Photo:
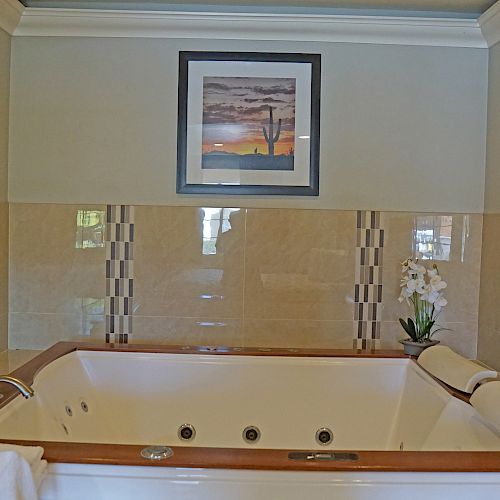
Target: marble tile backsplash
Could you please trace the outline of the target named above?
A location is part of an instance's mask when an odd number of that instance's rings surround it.
[[[483,239],[483,246],[481,264],[481,281],[478,350],[478,357],[483,361],[497,370],[500,370],[500,260],[498,254],[498,246],[500,231],[500,214],[484,214]]]
[[[357,213],[353,211],[197,207],[135,206],[133,331],[128,341],[179,344],[278,347],[330,347],[349,348],[353,346],[357,232]],[[104,301],[106,293],[105,272],[105,248],[100,243],[99,212],[105,212],[106,206],[38,204],[10,204],[10,313],[9,348],[41,349],[59,340],[86,338],[105,341]],[[404,335],[397,321],[409,311],[398,302],[400,261],[417,251],[427,258],[435,260],[448,283],[447,295],[450,305],[442,315],[441,324],[451,329],[441,338],[460,352],[473,358],[476,354],[481,248],[482,216],[384,212],[379,215],[385,234],[384,238],[382,314],[379,319],[380,347],[399,348],[397,340]]]
[[[9,247],[9,208],[7,203],[0,203],[0,352],[8,347],[8,310],[9,306],[8,301],[8,269]]]

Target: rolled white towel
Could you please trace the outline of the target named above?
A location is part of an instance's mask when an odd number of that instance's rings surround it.
[[[30,465],[21,455],[14,451],[2,451],[0,454],[0,474],[1,496],[2,500],[38,500],[37,489]]]
[[[18,453],[27,461],[30,466],[37,465],[42,458],[44,451],[42,447],[36,446],[21,446],[17,445],[0,443],[0,452],[9,451],[13,451]]]
[[[496,378],[497,372],[480,365],[459,355],[446,346],[437,345],[424,350],[418,359],[418,364],[437,378],[454,388],[467,393],[471,394],[478,383],[489,378]]]

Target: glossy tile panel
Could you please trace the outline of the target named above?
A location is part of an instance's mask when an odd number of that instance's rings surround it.
[[[136,239],[134,261],[135,284],[134,299],[135,308],[134,314],[138,316],[212,318],[224,318],[241,319],[243,310],[244,247],[245,235],[245,210],[236,210],[224,208],[162,207],[138,206],[135,210]]]
[[[170,344],[272,347],[351,348],[353,340],[357,234],[356,211],[137,206],[135,210],[134,285],[134,333],[130,341]],[[105,210],[102,206],[12,204],[11,209],[11,261],[10,348],[40,349],[63,339],[93,339],[104,342],[105,254],[97,211]],[[439,338],[466,356],[474,357],[477,343],[482,217],[478,215],[427,214],[384,212],[379,216],[384,237],[382,311],[380,334],[381,347],[401,347],[397,341],[405,336],[397,320],[409,310],[398,302],[401,260],[418,251],[436,262],[449,285],[446,293],[449,303],[441,319],[443,326],[451,329]],[[88,220],[84,229],[77,221]]]
[[[500,214],[485,214],[483,228],[483,246],[481,266],[481,284],[479,316],[478,358],[494,368],[500,371],[500,262],[498,249],[500,248]]]
[[[243,345],[247,347],[269,347],[292,348],[341,348],[349,349],[353,348],[352,331],[352,320],[319,321],[315,320],[297,320],[293,319],[273,320],[245,319],[244,326],[244,338]]]
[[[9,236],[8,232],[9,220],[9,209],[7,203],[0,203],[0,350],[6,349],[8,344],[8,310],[9,306],[8,301],[8,270],[9,248]]]
[[[102,319],[104,311],[105,253],[104,247],[80,248],[79,209],[104,211],[102,206],[87,206],[40,204],[10,204],[10,271],[9,290],[10,296],[9,347],[43,348],[54,341],[90,335]]]
[[[401,262],[410,255],[423,255],[422,263],[429,266],[435,263],[448,286],[445,292],[448,304],[439,318],[439,324],[444,327],[449,327],[451,331],[443,332],[436,338],[454,347],[466,356],[475,357],[478,331],[477,325],[478,319],[482,232],[482,216],[475,214],[471,215],[457,214],[427,214],[384,212],[384,223],[386,238],[384,253],[383,322],[397,322],[399,317],[408,316],[409,308],[397,301],[400,291],[399,285]],[[398,329],[403,337],[400,326],[382,329],[381,339],[392,343]]]
[[[148,316],[134,316],[134,333],[129,342],[177,345],[208,345],[231,346],[235,347],[243,345],[242,321],[238,319],[215,318],[166,317]]]
[[[29,361],[42,351],[36,350],[6,350],[0,353],[0,374],[7,374],[12,372]]]
[[[247,213],[245,259],[245,319],[267,319],[332,320],[352,321],[353,315],[352,311],[356,238],[356,212],[313,210],[280,210],[248,209]]]
[[[91,329],[86,336],[83,332],[83,316],[78,314],[15,313],[9,313],[9,349],[28,349],[32,350],[45,349],[58,342],[63,340],[82,341],[88,340],[90,336],[97,338],[100,342],[104,340],[104,328],[101,326],[104,322],[103,316],[94,319],[99,331],[98,336]]]

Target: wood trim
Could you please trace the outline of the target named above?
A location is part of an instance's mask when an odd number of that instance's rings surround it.
[[[148,466],[190,468],[272,470],[297,471],[408,472],[500,472],[500,452],[429,452],[407,451],[347,451],[358,454],[359,460],[354,462],[298,461],[288,459],[288,453],[295,450],[244,449],[234,448],[172,447],[173,456],[163,461],[148,460],[141,457],[140,452],[146,445],[87,444],[75,443],[14,440],[1,440],[8,444],[41,446],[45,449],[43,458],[52,463],[67,463],[113,465]]]

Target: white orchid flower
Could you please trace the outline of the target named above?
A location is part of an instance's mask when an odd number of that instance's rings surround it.
[[[402,289],[400,295],[398,299],[401,304],[404,300],[405,301],[410,305],[409,298],[412,294],[414,292],[410,292],[406,287]]]
[[[427,273],[431,278],[435,277],[439,275],[438,272],[437,268],[435,268],[428,270]]]
[[[419,285],[418,281],[417,280],[412,278],[407,281],[406,286],[407,290],[411,293],[415,292]]]
[[[401,291],[398,299],[401,303],[405,301],[413,310],[415,317],[415,326],[416,330],[425,336],[421,338],[430,338],[430,331],[435,323],[438,314],[441,309],[447,305],[447,300],[443,297],[442,290],[446,288],[447,284],[440,276],[436,264],[432,264],[432,269],[427,270],[425,266],[419,264],[417,259],[410,258],[402,263],[402,269],[400,285]]]
[[[416,261],[415,263],[412,259],[408,259],[408,265],[410,269],[415,270],[416,270],[417,266]]]
[[[401,278],[400,285],[402,287],[406,286],[408,282],[411,279],[407,276],[404,276]]]
[[[442,308],[446,306],[448,302],[445,298],[441,296],[434,304],[435,309],[436,311],[440,311]]]
[[[424,294],[426,292],[427,286],[427,285],[424,279],[422,278],[418,278],[420,279],[414,280],[416,282],[416,286],[415,291],[420,294]]]
[[[437,291],[431,290],[428,294],[428,296],[426,300],[431,304],[435,304],[438,300],[440,296],[440,295]]]
[[[442,279],[439,275],[435,275],[437,276],[433,276],[430,280],[430,285],[433,290],[438,291],[443,289],[447,287],[447,283],[444,281]]]

